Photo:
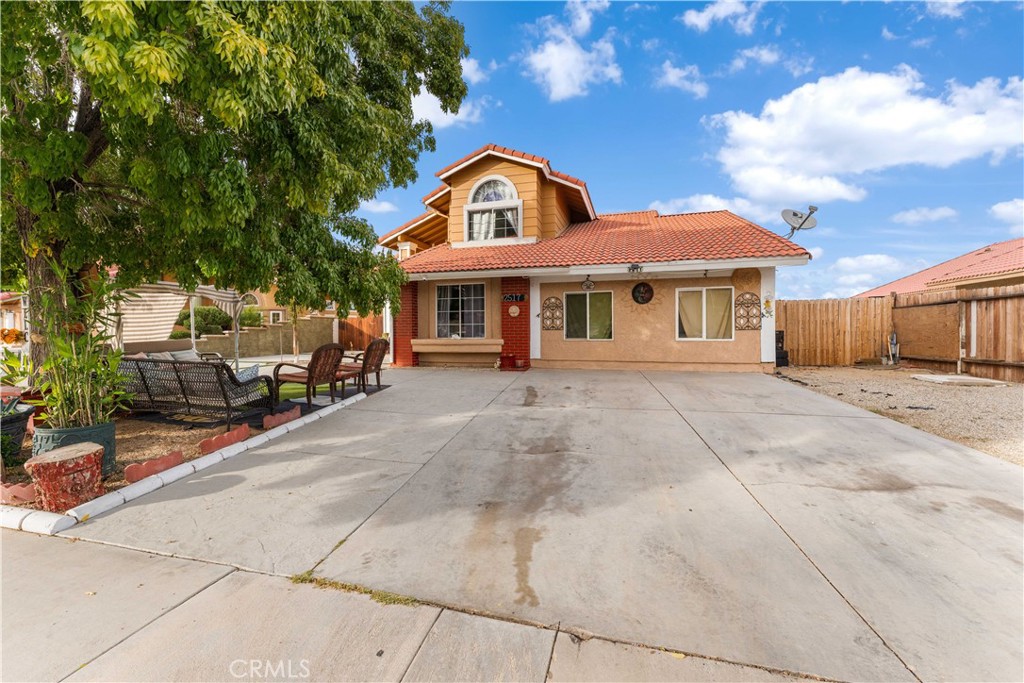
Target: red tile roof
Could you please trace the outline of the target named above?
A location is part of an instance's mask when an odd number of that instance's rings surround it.
[[[526,244],[453,248],[448,244],[438,245],[403,260],[400,265],[409,273],[425,273],[558,267],[609,264],[649,263],[675,261],[786,257],[810,257],[805,249],[728,211],[720,211],[662,216],[652,210],[626,213],[600,215],[597,220],[569,225],[558,237]]]
[[[585,182],[573,176],[551,169],[549,159],[494,144],[488,144],[448,165],[436,173],[437,177],[442,178],[456,168],[482,155],[492,152],[520,159],[542,165],[549,175],[553,176],[572,184],[585,188]]]
[[[422,198],[422,202],[426,203],[433,198],[450,189],[450,188],[447,184],[443,184],[430,192]]]
[[[857,295],[859,297],[885,296],[892,292],[903,293],[921,291],[937,285],[948,284],[951,288],[958,281],[1018,272],[1024,274],[1024,237],[987,246],[875,288]]]

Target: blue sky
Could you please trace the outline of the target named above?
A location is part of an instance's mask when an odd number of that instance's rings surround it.
[[[443,114],[430,96],[416,98],[416,113],[433,121],[438,151],[421,156],[415,185],[385,191],[359,211],[381,234],[422,212],[421,197],[437,185],[435,171],[487,142],[547,157],[554,168],[585,180],[598,213],[655,208],[664,213],[726,208],[784,235],[780,211],[818,206],[819,227],[795,238],[816,256],[809,266],[780,269],[777,294],[786,298],[848,296],[990,243],[1020,237],[1024,228],[1024,97],[1021,80],[1024,49],[1024,14],[1021,3],[911,2],[596,2],[560,3],[455,2],[452,12],[465,26],[471,53],[463,68],[470,92],[457,116]]]

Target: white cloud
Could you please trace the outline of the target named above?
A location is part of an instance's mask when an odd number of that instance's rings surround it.
[[[471,58],[466,58],[461,60],[463,76],[471,85],[476,85],[489,79],[491,73],[497,69],[497,63],[493,59],[485,66],[481,66],[478,60]]]
[[[378,200],[375,199],[360,203],[360,210],[372,213],[389,213],[398,211],[399,207],[390,201]]]
[[[958,212],[953,208],[946,206],[932,208],[926,207],[920,207],[902,211],[897,213],[889,218],[892,222],[910,225],[915,225],[921,223],[952,219],[958,216]]]
[[[757,16],[763,5],[763,2],[748,3],[735,0],[716,0],[701,10],[688,10],[682,15],[676,18],[689,27],[701,32],[707,32],[714,23],[726,21],[731,25],[736,33],[742,35],[752,35]]]
[[[843,298],[850,297],[919,270],[929,264],[923,259],[905,260],[882,254],[867,254],[841,258],[830,264],[824,261],[824,250],[819,247],[810,247],[813,261],[805,267],[779,269],[777,276],[777,295],[782,299]]]
[[[660,40],[656,38],[650,38],[642,41],[641,46],[644,51],[648,52],[652,52],[660,46]]]
[[[917,72],[905,65],[889,73],[866,72],[857,67],[803,85],[777,99],[767,101],[758,115],[732,110],[706,119],[705,124],[724,131],[725,141],[717,156],[738,192],[755,201],[860,201],[868,193],[856,183],[857,175],[912,164],[946,168],[965,160],[988,156],[997,164],[1009,152],[1020,150],[1024,137],[1020,123],[1024,115],[1024,89],[1018,76],[1005,82],[989,77],[970,87],[949,81],[944,93],[931,98],[923,93],[927,88]]]
[[[581,37],[586,35],[590,32],[592,25],[592,19],[594,14],[606,11],[610,5],[610,0],[569,0],[565,8],[570,18],[570,27],[574,36]]]
[[[792,76],[799,77],[811,72],[813,69],[814,57],[795,57],[789,59],[784,63],[784,67],[789,71]]]
[[[439,100],[429,93],[422,91],[412,99],[413,115],[416,120],[425,119],[429,121],[435,129],[443,129],[454,125],[463,126],[482,122],[484,109],[491,104],[491,98],[485,97],[475,100],[468,99],[463,102],[458,112],[454,114],[443,111]]]
[[[656,210],[662,214],[669,214],[726,210],[747,219],[762,224],[777,220],[779,216],[779,211],[767,206],[756,204],[744,198],[740,197],[729,199],[710,194],[695,194],[687,197],[651,202],[648,208]]]
[[[930,47],[935,40],[935,36],[926,37],[915,39],[910,42],[910,46],[914,48],[926,48]]]
[[[656,82],[658,86],[675,88],[692,94],[696,99],[702,99],[707,96],[709,89],[707,84],[703,79],[697,65],[688,65],[681,67],[676,67],[672,65],[671,61],[667,60],[662,64],[661,73]]]
[[[900,37],[890,31],[886,25],[882,27],[881,35],[885,40],[889,41],[893,41],[898,39]]]
[[[989,208],[989,213],[996,219],[1009,225],[1011,233],[1019,237],[1024,230],[1024,201],[1020,198],[1010,200],[998,203]]]
[[[755,62],[761,65],[773,65],[780,61],[782,56],[777,47],[770,45],[762,45],[749,48],[739,51],[730,64],[730,71],[735,72],[742,70],[747,66],[748,62]]]
[[[570,17],[570,24],[561,23],[551,16],[544,17],[536,24],[543,30],[545,41],[528,51],[523,59],[528,75],[544,89],[550,101],[556,102],[588,94],[589,86],[606,82],[618,84],[622,79],[622,71],[617,62],[612,38],[614,31],[610,30],[600,39],[591,43],[588,50],[579,41],[591,28],[593,14],[603,11],[610,5],[607,1],[582,2],[571,0],[565,8]]]
[[[653,4],[647,4],[635,2],[627,6],[624,11],[628,14],[637,11],[648,11],[657,9],[657,5]]]
[[[945,18],[961,18],[965,10],[964,4],[966,0],[933,0],[926,3],[927,12],[934,16]]]

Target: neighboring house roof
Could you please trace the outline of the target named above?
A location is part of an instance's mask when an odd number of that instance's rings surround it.
[[[0,301],[16,300],[21,299],[22,293],[18,292],[0,292]]]
[[[590,265],[775,258],[780,257],[810,257],[805,249],[728,211],[720,211],[660,216],[657,211],[646,211],[601,215],[595,220],[569,225],[559,236],[532,243],[491,246],[453,247],[449,244],[440,244],[403,260],[401,266],[410,274],[583,266]]]
[[[1024,237],[1003,242],[995,243],[859,294],[856,297],[884,296],[894,292],[901,294],[926,290],[930,288],[955,287],[957,283],[981,279],[987,279],[1016,274],[1024,274]]]

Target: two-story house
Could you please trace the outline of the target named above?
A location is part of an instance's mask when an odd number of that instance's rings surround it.
[[[380,244],[396,251],[410,281],[402,289],[400,314],[395,318],[393,351],[395,366],[432,365],[490,366],[501,358],[506,366],[528,367],[765,370],[773,368],[775,355],[773,305],[776,266],[805,264],[811,256],[805,249],[727,210],[664,216],[653,210],[597,215],[584,181],[552,169],[545,158],[489,144],[437,172],[442,185],[423,198],[427,211],[381,237]]]

